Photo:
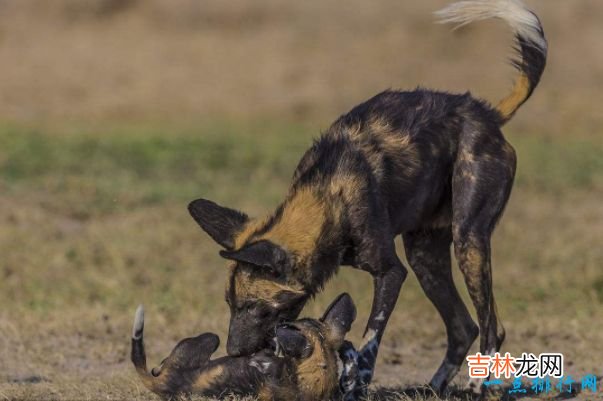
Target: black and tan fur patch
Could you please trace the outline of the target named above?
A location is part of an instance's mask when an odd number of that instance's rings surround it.
[[[338,392],[338,369],[337,350],[355,317],[355,307],[348,294],[341,294],[327,311],[321,320],[302,319],[276,331],[275,341],[283,352],[281,358],[270,351],[265,351],[255,356],[227,357],[211,360],[210,356],[218,346],[218,337],[209,333],[180,341],[168,357],[156,368],[149,372],[146,365],[146,357],[143,339],[144,316],[140,306],[136,313],[132,341],[131,359],[142,382],[150,390],[166,399],[187,394],[215,397],[227,395],[256,395],[260,401],[316,401],[329,400]]]

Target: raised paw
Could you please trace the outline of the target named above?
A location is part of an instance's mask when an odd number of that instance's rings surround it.
[[[345,340],[339,351],[339,356],[342,364],[341,369],[340,382],[340,389],[343,395],[343,399],[347,401],[349,400],[353,400],[353,398],[349,398],[354,392],[358,378],[358,353],[351,342]]]
[[[372,379],[376,354],[375,350],[371,347],[364,349],[359,353],[350,342],[346,341],[339,350],[339,355],[342,362],[342,371],[340,379],[340,387],[344,401],[357,401],[366,397],[368,386]]]
[[[371,382],[373,377],[374,369],[376,362],[378,348],[378,344],[375,340],[371,340],[362,348],[358,355],[358,374],[357,387],[360,386],[366,393],[366,389]]]

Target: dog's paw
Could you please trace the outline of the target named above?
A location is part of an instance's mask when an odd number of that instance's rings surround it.
[[[340,388],[343,395],[343,401],[358,401],[366,397],[368,385],[372,377],[372,369],[367,364],[366,358],[363,358],[362,353],[357,352],[353,345],[349,342],[345,341],[339,352],[343,367],[340,379]]]
[[[340,384],[340,388],[345,400],[349,399],[345,396],[354,392],[358,379],[358,353],[355,349],[352,343],[348,341],[344,341],[344,343],[339,350],[339,356],[341,363]]]

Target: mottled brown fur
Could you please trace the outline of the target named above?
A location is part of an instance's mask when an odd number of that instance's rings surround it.
[[[216,366],[202,372],[197,378],[192,385],[192,391],[195,391],[197,389],[205,389],[210,387],[216,384],[224,374],[224,366]]]
[[[277,303],[274,298],[275,294],[285,292],[303,295],[303,289],[294,287],[267,279],[254,277],[253,272],[233,266],[231,269],[231,278],[227,287],[227,293],[233,293],[237,300],[242,301],[262,300],[268,303]],[[234,288],[229,287],[234,283]]]
[[[226,357],[210,360],[211,354],[217,349],[219,342],[217,336],[207,333],[180,341],[166,359],[150,373],[147,369],[143,338],[144,318],[142,309],[137,310],[133,331],[131,359],[142,382],[148,389],[166,399],[187,394],[216,397],[232,394],[257,396],[260,401],[324,401],[332,399],[338,393],[338,361],[337,350],[340,346],[355,317],[355,307],[350,297],[343,293],[332,304],[321,319],[302,319],[277,328],[274,340],[283,355],[278,356],[268,349],[254,356]]]
[[[337,357],[335,348],[333,343],[329,343],[326,331],[323,327],[318,331],[305,328],[302,327],[301,331],[312,344],[313,348],[313,352],[311,356],[297,364],[296,369],[296,375],[298,379],[298,386],[303,398],[308,400],[317,399],[329,399],[333,394],[333,389],[338,387]]]

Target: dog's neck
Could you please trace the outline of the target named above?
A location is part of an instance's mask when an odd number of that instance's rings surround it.
[[[269,241],[281,247],[293,256],[293,263],[290,271],[286,272],[286,284],[294,288],[301,290],[309,297],[313,296],[320,291],[327,281],[336,271],[342,260],[344,249],[339,222],[343,220],[343,208],[338,205],[342,202],[334,202],[328,199],[333,196],[321,190],[317,191],[305,187],[291,189],[285,201],[267,218],[250,221],[241,232],[237,235],[235,249],[239,249],[247,243],[263,240]]]

